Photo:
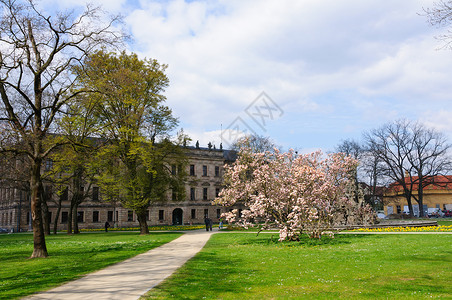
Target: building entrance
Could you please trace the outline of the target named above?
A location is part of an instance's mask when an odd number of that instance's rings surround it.
[[[173,210],[172,217],[173,225],[183,225],[183,210],[181,208],[177,208]]]

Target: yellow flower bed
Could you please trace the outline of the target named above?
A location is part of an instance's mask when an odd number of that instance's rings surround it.
[[[353,231],[366,232],[452,232],[452,225],[442,225],[440,226],[436,226],[414,227],[400,227],[402,226],[397,227],[377,228],[362,228],[353,230]]]
[[[196,230],[205,228],[205,225],[183,225],[175,226],[171,225],[168,225],[164,226],[151,226],[149,227],[149,231],[177,231]],[[140,231],[140,227],[129,227],[127,228],[109,228],[108,231]],[[95,229],[82,229],[79,231],[86,232],[92,232],[105,231],[105,229],[103,228],[99,228]]]

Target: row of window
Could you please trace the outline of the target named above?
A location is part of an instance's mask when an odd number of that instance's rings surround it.
[[[11,211],[8,215],[7,211],[6,213],[2,213],[1,217],[0,225],[12,225],[13,221],[13,214]],[[95,223],[104,222],[100,218],[100,211],[92,211],[92,218],[91,222]],[[67,224],[69,215],[69,211],[62,211],[60,223],[63,224]],[[80,224],[85,222],[85,211],[77,211],[77,220]],[[135,222],[134,212],[131,210],[129,210],[127,216],[127,222]],[[113,222],[114,211],[107,211],[107,222]],[[191,209],[191,219],[197,219],[197,209]],[[159,210],[158,216],[159,220],[164,220],[164,210]],[[53,223],[52,212],[49,212],[48,216],[49,220],[49,223]],[[205,217],[209,215],[209,210],[204,208],[204,213],[202,217]],[[27,226],[30,221],[30,211],[27,214]],[[220,218],[221,210],[217,208],[217,218]],[[150,219],[149,210],[147,210],[146,213],[148,222]],[[118,211],[116,211],[115,221],[119,219]]]
[[[100,217],[100,212],[98,211],[93,211],[92,214],[92,222],[95,223],[101,222]],[[85,216],[84,211],[77,211],[77,222],[81,223],[85,222]],[[65,211],[62,211],[64,212],[61,212],[61,218],[60,223],[65,224],[68,222],[68,217],[69,212]],[[113,216],[114,212],[112,211],[107,211],[107,220],[105,221],[112,222],[113,222]],[[49,215],[51,222],[53,221],[51,217],[51,212],[49,212]],[[118,212],[116,212],[116,217],[118,217]]]
[[[4,200],[8,200],[11,201],[16,196],[14,195],[15,189],[9,188],[0,188],[0,199]],[[1,202],[5,202],[7,201],[3,201]]]
[[[52,169],[53,167],[53,161],[49,159],[48,158],[45,162],[45,170],[48,171]],[[195,165],[190,165],[190,174],[191,176],[195,176]],[[220,175],[220,168],[219,166],[215,166],[215,177],[219,177]],[[201,176],[208,176],[207,173],[207,165],[203,165],[202,168],[203,175]],[[174,165],[171,166],[172,170],[172,174],[175,175],[178,167],[180,170],[180,166],[177,167]]]
[[[208,167],[207,165],[203,165],[202,168],[202,175],[203,177],[207,177],[208,175]],[[193,165],[192,163],[190,166],[190,176],[196,176],[195,167],[194,163]],[[220,168],[219,166],[215,166],[215,177],[219,177],[220,175]]]
[[[92,201],[99,201],[99,187],[92,187],[91,192]],[[62,201],[68,201],[69,196],[69,192],[67,187],[61,192],[60,196],[59,196]],[[52,195],[53,191],[52,190],[52,186],[46,186],[45,189],[45,195],[50,199]],[[79,187],[81,193],[83,193],[85,188],[83,185]]]
[[[0,225],[12,225],[13,223],[13,212],[7,213],[9,212],[5,212],[1,214]]]
[[[92,187],[92,201],[99,201],[99,187]],[[68,187],[67,189],[66,187],[60,195],[60,199],[63,201],[68,201]],[[190,200],[194,201],[197,199],[196,194],[196,188],[191,187],[193,188],[190,188]],[[202,200],[208,200],[208,188],[206,187],[204,188],[203,189],[202,196]],[[52,188],[51,186],[47,186],[45,190],[46,195],[50,198],[52,194]],[[221,189],[217,188],[215,190],[215,197],[218,197],[220,190]],[[175,199],[176,201],[177,196],[174,192],[172,196],[172,197],[174,201]],[[83,193],[84,186],[81,186],[80,189]]]
[[[397,214],[401,214],[402,213],[402,209],[401,205],[396,205],[396,208]],[[435,204],[435,208],[441,209],[440,204]],[[392,211],[393,209],[393,207],[392,206],[388,206],[388,209]],[[424,205],[424,210],[428,209],[428,206],[426,205]],[[443,209],[446,210],[446,204],[443,204]]]
[[[191,219],[196,219],[197,217],[197,209],[191,209]],[[204,218],[209,217],[209,209],[204,209],[204,213],[202,217]],[[217,209],[216,212],[216,217],[219,219],[221,216],[221,209]]]
[[[13,212],[7,213],[2,213],[0,223],[2,225],[12,225],[13,221]],[[100,211],[92,211],[92,223],[97,223],[104,221],[100,219]],[[61,218],[60,223],[65,225],[68,221],[68,211],[62,211],[61,214]],[[85,222],[85,215],[84,211],[77,211],[77,222],[81,223]],[[134,214],[133,210],[129,210],[127,216],[127,221],[131,222],[135,221]],[[107,222],[113,222],[114,211],[107,211]],[[191,209],[191,219],[197,219],[197,209]],[[159,210],[159,220],[164,220],[164,210]],[[209,216],[209,210],[204,208],[204,213],[202,217]],[[53,223],[52,212],[49,212],[49,223]],[[30,211],[27,214],[27,226],[30,221]],[[220,218],[221,210],[217,208],[217,218]],[[150,218],[149,210],[146,211],[148,222]],[[116,211],[116,216],[115,220],[119,219],[118,211]]]
[[[197,213],[198,210],[196,209],[191,209],[191,219],[196,219],[198,218]],[[133,211],[128,210],[128,221],[134,221],[133,216]],[[164,210],[159,210],[159,221],[165,220],[164,219]],[[202,218],[208,217],[209,215],[209,209],[204,209]],[[217,209],[216,212],[216,217],[219,218],[220,218],[221,214],[221,209]],[[150,220],[149,211],[147,211],[148,221]]]
[[[196,188],[192,188],[194,187],[190,188],[190,200],[195,201],[196,199]],[[202,200],[208,200],[208,188],[203,188]],[[217,188],[215,190],[215,197],[218,197],[219,195],[220,190],[221,189]]]

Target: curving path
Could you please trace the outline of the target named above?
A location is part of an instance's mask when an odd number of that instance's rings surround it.
[[[184,234],[180,237],[170,242],[152,250],[106,268],[87,275],[77,280],[69,282],[58,287],[41,293],[29,296],[23,299],[32,300],[52,299],[59,300],[63,299],[68,300],[84,299],[83,300],[95,299],[97,300],[108,299],[135,300],[157,285],[169,276],[202,249],[212,234],[216,232],[207,232],[204,230],[196,230]]]

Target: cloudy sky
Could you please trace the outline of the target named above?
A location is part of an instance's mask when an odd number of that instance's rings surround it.
[[[360,139],[363,132],[399,118],[421,121],[444,132],[452,139],[452,83],[452,50],[441,50],[442,43],[434,38],[446,29],[431,27],[422,13],[424,8],[432,7],[434,0],[396,0],[392,1],[370,0],[204,0],[195,1],[173,0],[168,1],[134,0],[96,0],[110,13],[121,12],[134,41],[128,45],[128,50],[138,53],[141,57],[153,58],[168,65],[169,87],[166,92],[167,102],[181,122],[180,126],[196,141],[205,146],[209,141],[218,147],[221,141],[226,147],[234,138],[238,130],[251,132],[270,137],[285,149],[295,148],[304,152],[315,149],[332,150],[343,139]],[[41,0],[45,3],[65,9],[77,7],[83,1],[67,0],[63,1]]]

